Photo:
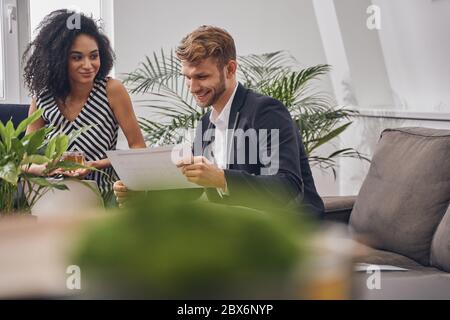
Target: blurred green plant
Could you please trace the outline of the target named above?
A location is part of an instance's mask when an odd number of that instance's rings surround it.
[[[330,65],[319,65],[299,70],[299,63],[284,50],[271,53],[238,57],[239,77],[245,86],[261,93],[271,96],[280,101],[287,107],[296,123],[302,137],[311,166],[318,166],[323,169],[330,169],[336,178],[337,159],[341,157],[355,158],[370,161],[366,156],[351,148],[338,149],[327,156],[320,156],[317,152],[318,148],[336,138],[352,124],[351,118],[358,112],[344,107],[335,107],[334,101],[325,93],[314,90],[314,81],[330,71]],[[181,63],[172,51],[167,55],[162,49],[158,55],[155,51],[151,57],[147,56],[135,71],[126,74],[125,82],[133,94],[144,94],[148,95],[147,99],[136,100],[141,106],[151,108],[153,120],[140,117],[139,123],[150,145],[171,144],[182,142],[188,128],[194,128],[197,122],[205,114],[205,109],[196,106],[194,99],[186,87],[184,78],[181,74]]]
[[[27,126],[34,122],[42,116],[42,110],[38,110],[24,120],[15,129],[12,121],[10,119],[5,125],[0,121],[0,214],[9,214],[14,212],[25,213],[35,204],[44,193],[52,189],[67,190],[67,188],[62,181],[50,181],[44,177],[51,172],[58,168],[66,170],[72,170],[83,168],[95,169],[71,162],[65,161],[60,161],[61,157],[68,147],[70,140],[80,134],[84,129],[79,130],[69,135],[61,134],[56,136],[49,140],[46,139],[47,134],[54,129],[44,127],[30,134],[22,135],[26,130]],[[32,164],[47,164],[42,176],[37,176],[28,172]]]
[[[177,298],[187,299],[246,298],[286,298],[295,294],[295,272],[307,253],[306,244],[314,228],[306,216],[273,209],[271,213],[258,211],[242,207],[232,207],[199,200],[187,201],[187,196],[179,191],[150,193],[145,197],[135,197],[123,211],[110,215],[107,219],[90,224],[81,234],[81,238],[70,262],[80,266],[88,280],[90,289],[100,295],[109,294],[116,298],[154,298],[158,299]]]

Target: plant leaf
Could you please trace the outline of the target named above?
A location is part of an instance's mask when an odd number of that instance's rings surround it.
[[[54,137],[49,141],[45,151],[45,156],[48,158],[52,159],[55,157],[56,143],[57,142],[56,137]]]
[[[67,149],[69,144],[69,137],[66,135],[60,135],[56,137],[55,148],[55,156],[56,158],[60,158]]]
[[[23,160],[22,159],[21,165],[36,164],[43,164],[47,163],[51,161],[50,159],[42,155],[32,154],[34,155],[26,155]]]
[[[345,124],[333,130],[332,130],[324,136],[318,139],[311,140],[314,142],[315,142],[314,147],[310,150],[313,150],[317,148],[327,142],[333,139],[343,132],[352,122],[349,122]]]
[[[22,139],[23,142],[26,149],[26,153],[30,155],[35,154],[38,149],[39,148],[43,145],[47,131],[46,128],[40,128],[40,129],[28,135]]]
[[[2,179],[16,186],[19,178],[20,171],[20,167],[15,164],[15,163],[10,161],[4,165],[0,166],[0,179]]]

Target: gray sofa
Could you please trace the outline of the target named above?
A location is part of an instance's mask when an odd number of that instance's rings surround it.
[[[383,130],[373,157],[370,168],[357,197],[324,197],[326,209],[326,220],[348,223],[350,232],[367,246],[367,253],[359,262],[381,265],[392,265],[409,269],[407,272],[382,271],[382,276],[386,281],[388,290],[370,293],[366,298],[399,299],[429,299],[450,299],[450,211],[449,207],[450,197],[450,130],[443,130],[423,128],[399,128]]]

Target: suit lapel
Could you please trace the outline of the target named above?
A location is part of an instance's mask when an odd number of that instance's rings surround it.
[[[235,94],[231,107],[228,124],[228,129],[235,129],[234,126],[236,119],[237,114],[243,106],[245,102],[247,96],[247,92],[248,90],[240,83],[238,83],[238,87]]]
[[[235,159],[231,159],[236,151],[232,152],[235,146],[234,131],[238,126],[239,117],[239,113],[245,103],[247,95],[247,89],[239,82],[231,107],[228,124],[228,130],[232,133],[228,135],[228,139],[231,138],[231,141],[227,141],[227,158],[226,165],[227,163],[227,169],[233,168],[232,167]]]

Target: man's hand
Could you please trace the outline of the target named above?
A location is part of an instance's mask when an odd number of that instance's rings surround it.
[[[177,164],[177,167],[181,168],[183,174],[187,177],[188,181],[192,182],[204,187],[209,187],[220,188],[225,190],[226,186],[226,181],[224,171],[212,163],[206,158],[202,156],[192,157],[189,159],[181,161]]]
[[[119,205],[119,207],[123,207],[123,206],[127,199],[129,194],[129,192],[127,188],[123,183],[123,182],[119,180],[114,183],[113,188],[116,199]]]

